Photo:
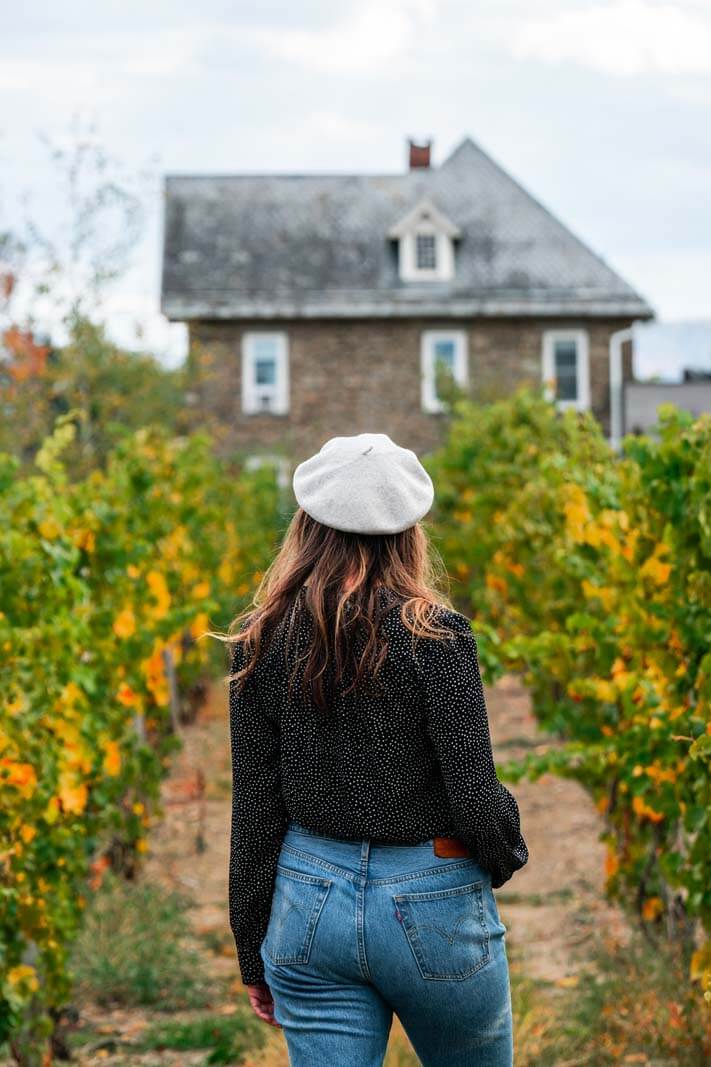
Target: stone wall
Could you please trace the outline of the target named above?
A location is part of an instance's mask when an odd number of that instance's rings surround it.
[[[388,320],[328,320],[269,323],[194,322],[190,326],[195,422],[212,428],[224,453],[283,455],[295,463],[316,451],[329,437],[364,432],[387,432],[397,443],[421,453],[434,449],[442,439],[447,416],[422,412],[420,393],[420,344],[422,331],[429,329],[465,329],[468,335],[470,394],[485,401],[507,394],[521,382],[541,383],[542,341],[544,329],[585,327],[589,332],[591,405],[607,433],[609,429],[609,339],[612,332],[630,324],[625,320],[597,320],[586,323],[555,320]],[[286,415],[241,413],[241,340],[243,332],[271,328],[289,333],[290,412]],[[623,379],[632,379],[632,347],[626,344],[623,356]]]

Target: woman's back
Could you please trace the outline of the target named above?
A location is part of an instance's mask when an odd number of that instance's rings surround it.
[[[435,623],[451,631],[451,639],[417,638],[401,619],[400,602],[383,586],[379,591],[382,615],[380,629],[388,650],[376,679],[344,695],[350,678],[343,678],[326,713],[302,698],[298,678],[289,695],[289,673],[296,661],[287,649],[305,647],[313,624],[302,593],[295,607],[296,637],[292,646],[287,643],[287,625],[279,626],[242,692],[232,686],[230,703],[234,803],[230,879],[231,918],[245,983],[259,976],[258,945],[265,933],[278,846],[290,819],[315,832],[343,839],[414,843],[440,836],[459,836],[491,874],[494,887],[503,884],[527,859],[516,801],[496,777],[475,639],[466,617],[441,605]],[[236,672],[243,664],[243,645],[237,644],[231,668]]]
[[[283,1024],[293,1067],[332,1062],[344,1067],[381,1065],[393,1010],[400,1016],[425,1066],[477,1064],[504,1067],[511,1063],[511,1006],[504,932],[492,893],[529,859],[515,799],[496,776],[475,639],[467,619],[445,603],[431,546],[421,521],[433,502],[433,483],[413,452],[395,445],[385,433],[333,438],[294,471],[293,484],[298,505],[276,557],[264,573],[251,606],[233,621],[230,691],[230,727],[233,779],[228,907],[242,976],[259,1017]]]

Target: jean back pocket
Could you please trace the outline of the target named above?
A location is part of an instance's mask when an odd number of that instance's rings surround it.
[[[263,948],[275,965],[308,963],[317,924],[330,889],[333,884],[331,880],[297,871],[278,864],[271,912]]]
[[[443,890],[395,894],[393,898],[406,937],[423,978],[428,979],[452,980],[465,979],[485,965],[490,959],[490,932],[486,920],[483,880]]]

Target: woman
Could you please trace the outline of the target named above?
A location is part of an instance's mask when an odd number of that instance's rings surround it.
[[[433,482],[412,451],[397,446],[386,434],[335,437],[295,469],[293,485],[298,505],[279,552],[262,579],[251,609],[237,616],[224,639],[231,643],[230,712],[233,788],[228,904],[242,979],[259,1018],[282,1027],[294,1067],[374,1067],[383,1063],[393,1011],[398,1015],[424,1067],[512,1064],[511,1002],[505,932],[492,891],[528,861],[517,802],[496,776],[475,639],[468,622],[438,589],[434,556],[421,522],[433,503]]]

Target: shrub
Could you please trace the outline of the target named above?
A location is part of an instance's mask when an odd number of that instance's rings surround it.
[[[710,823],[711,693],[711,420],[663,410],[658,438],[627,438],[621,458],[610,451],[593,416],[567,411],[561,415],[545,399],[522,390],[512,398],[481,410],[465,400],[458,403],[449,439],[428,465],[439,486],[435,523],[443,556],[459,588],[456,595],[482,637],[482,660],[491,679],[503,670],[519,671],[531,691],[535,714],[565,741],[501,770],[509,778],[553,772],[574,777],[588,787],[606,820],[608,892],[633,906],[648,932],[685,941],[690,975],[701,980],[711,1000],[711,947],[693,920],[711,930],[711,827]]]
[[[147,848],[147,829],[159,810],[159,785],[178,743],[176,687],[186,688],[210,668],[208,641],[199,639],[216,613],[221,622],[248,595],[271,554],[279,513],[279,491],[268,469],[245,474],[215,459],[206,435],[175,439],[156,427],[127,437],[109,457],[105,469],[71,482],[61,460],[62,449],[73,439],[74,426],[63,418],[36,457],[36,474],[23,475],[15,458],[0,454],[0,585],[4,591],[0,619],[0,791],[0,864],[4,890],[0,897],[1,1043],[20,1023],[30,1045],[47,1040],[54,1015],[72,992],[66,960],[89,896],[111,865],[133,870]]]

